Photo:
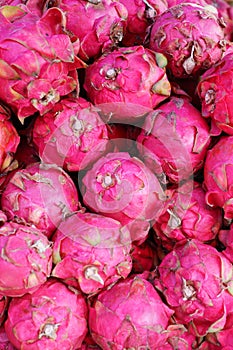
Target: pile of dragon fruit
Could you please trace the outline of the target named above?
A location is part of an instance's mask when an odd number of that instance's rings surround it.
[[[233,350],[233,2],[225,0],[95,0],[0,0],[0,350],[219,350]]]

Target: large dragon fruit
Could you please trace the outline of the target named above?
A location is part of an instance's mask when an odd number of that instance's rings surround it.
[[[141,46],[135,46],[126,48],[124,47],[109,53],[104,54],[86,69],[86,74],[84,83],[84,87],[91,101],[96,105],[100,105],[106,114],[108,113],[108,121],[115,116],[116,121],[123,120],[125,123],[126,117],[134,120],[136,116],[141,117],[168,97],[170,94],[171,87],[166,75],[166,68],[167,61],[165,57]]]
[[[194,238],[202,242],[206,242],[214,239],[219,231],[222,223],[222,213],[220,208],[213,208],[208,206],[205,201],[205,192],[200,184],[193,182],[188,182],[176,188],[167,190],[166,193],[168,200],[166,210],[156,221],[153,226],[156,235],[161,241],[163,246],[167,249],[171,250],[176,242],[187,238]]]
[[[50,275],[52,268],[52,249],[47,237],[34,227],[29,227],[19,224],[10,222],[4,224],[0,229],[0,295],[9,296],[20,296],[29,293],[33,293],[41,285],[45,282]]]
[[[53,247],[53,261],[56,266],[53,270],[52,275],[63,280],[67,283],[81,289],[85,293],[89,294],[98,292],[102,288],[111,284],[121,278],[126,278],[131,271],[132,265],[130,254],[131,246],[131,240],[129,231],[122,227],[120,223],[112,219],[97,214],[87,213],[78,213],[70,217],[61,224],[53,237],[54,246]]]
[[[54,165],[36,163],[28,166],[24,169],[17,171],[10,180],[2,194],[1,204],[9,219],[34,225],[39,229],[47,236],[50,237],[62,220],[63,220],[72,212],[76,211],[78,208],[78,197],[77,190],[72,180],[65,171]]]
[[[172,7],[157,17],[155,22],[152,27],[150,35],[150,48],[157,52],[163,53],[168,59],[168,67],[174,76],[184,78],[199,74],[221,59],[226,46],[223,29],[219,23],[217,10],[212,6],[202,6],[192,3],[183,3]]]
[[[168,325],[169,319],[173,312],[163,303],[158,294],[151,284],[139,275],[116,284],[110,289],[100,293],[94,304],[90,307],[89,320],[89,325],[92,336],[102,349],[144,349],[142,348],[156,349],[159,342],[163,337],[163,332]]]
[[[108,141],[108,134],[107,127],[101,119],[98,113],[98,109],[93,106],[82,98],[72,99],[67,98],[56,104],[51,111],[36,119],[33,130],[33,140],[38,150],[41,159],[46,163],[53,163],[69,171],[78,171],[90,165],[105,152]]]
[[[154,21],[157,16],[162,13],[168,8],[166,0],[130,0],[132,1],[124,0],[119,1],[127,8],[128,12],[127,24],[126,28],[126,32],[123,38],[122,42],[124,46],[128,46],[141,45],[144,41],[149,27]]]
[[[209,69],[202,75],[199,83],[197,89],[198,94],[200,98],[202,106],[202,115],[207,118],[211,117],[213,126],[216,126],[212,129],[219,128],[219,135],[222,130],[228,134],[233,135],[233,118],[232,105],[233,97],[232,88],[233,66],[233,53],[228,53],[230,54],[225,55],[221,60]]]
[[[21,122],[27,117],[38,111],[42,114],[50,110],[53,105],[61,99],[59,98],[79,88],[76,69],[84,66],[80,59],[78,59],[76,55],[79,49],[79,41],[72,43],[68,35],[65,34],[66,22],[65,15],[60,9],[56,8],[49,9],[42,18],[29,12],[23,8],[15,6],[3,6],[0,10],[0,83],[1,87],[0,92],[0,98],[13,108]]]
[[[217,143],[213,148],[208,151],[206,159],[204,166],[204,185],[206,189],[206,201],[208,205],[213,206],[218,206],[224,209],[224,215],[225,219],[230,220],[233,218],[233,175],[232,171],[233,165],[233,136],[223,136]]]
[[[130,229],[132,241],[140,241],[145,240],[147,235],[147,230],[144,230],[145,225],[148,229],[149,222],[157,218],[162,210],[165,199],[163,190],[156,176],[136,157],[131,157],[127,152],[121,152],[117,153],[109,153],[104,157],[100,158],[91,169],[87,171],[83,179],[83,199],[85,204],[94,211],[113,218],[121,222],[122,225],[130,224]]]
[[[185,97],[171,97],[170,101],[166,102],[148,115],[145,120],[141,133],[137,139],[137,147],[145,163],[161,177],[165,175],[171,181],[176,183],[188,178],[203,166],[205,155],[210,142],[210,137],[208,124],[202,117],[199,111]]]
[[[233,301],[232,293],[233,281],[233,270],[232,265],[227,258],[213,247],[200,242],[197,240],[188,240],[177,244],[173,250],[164,257],[158,269],[159,273],[159,278],[155,283],[162,292],[169,305],[175,312],[174,316],[177,322],[188,325],[193,333],[199,336],[218,331],[224,328],[227,314],[225,302],[225,294]]]
[[[43,284],[33,295],[27,294],[22,297],[13,299],[10,304],[8,311],[8,317],[5,323],[5,329],[8,337],[12,344],[18,349],[33,350],[37,349],[56,350],[75,350],[81,346],[87,332],[87,309],[85,299],[77,290],[71,291],[62,283],[52,279]]]

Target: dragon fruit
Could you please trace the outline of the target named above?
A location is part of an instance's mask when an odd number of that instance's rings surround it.
[[[50,275],[52,268],[52,249],[50,243],[45,235],[41,233],[38,229],[20,224],[10,222],[4,224],[0,229],[0,249],[1,253],[0,260],[0,295],[13,297],[17,296],[21,296],[27,293],[32,293],[44,283]]]
[[[217,127],[219,130],[219,135],[223,131],[230,135],[233,135],[233,113],[231,108],[233,99],[232,87],[233,65],[233,53],[228,53],[230,54],[225,55],[221,60],[209,69],[202,75],[199,83],[197,89],[198,94],[201,102],[202,108],[202,114],[204,117],[211,118],[214,131]]]
[[[227,220],[231,220],[233,217],[233,194],[232,190],[233,186],[233,176],[231,170],[233,166],[233,136],[223,136],[207,153],[206,160],[204,166],[204,186],[206,190],[206,201],[208,205],[215,207],[219,207],[223,208],[224,212],[224,218]]]
[[[0,327],[0,350],[16,350],[16,349],[10,342],[5,331],[4,327],[2,327],[4,326]]]
[[[57,104],[47,113],[42,116],[37,117],[33,130],[33,141],[43,162],[48,163],[53,163],[69,171],[78,171],[90,165],[104,153],[106,149],[108,141],[108,136],[107,127],[101,119],[98,113],[98,109],[93,106],[82,98],[72,99],[67,98]]]
[[[87,294],[92,294],[107,286],[121,278],[126,278],[131,271],[132,265],[130,254],[131,246],[131,240],[129,231],[122,227],[120,223],[112,219],[97,214],[89,213],[77,213],[69,218],[60,225],[53,237],[54,246],[53,247],[53,260],[55,267],[52,272],[52,276],[63,279],[68,284],[81,289],[81,291]]]
[[[12,344],[18,349],[32,350],[36,349],[57,350],[74,350],[80,347],[84,339],[87,332],[87,306],[84,298],[77,290],[71,291],[62,283],[52,279],[43,284],[33,295],[27,294],[22,297],[12,299],[9,306],[8,317],[5,323],[5,329],[8,337]]]
[[[125,122],[126,118],[134,121],[136,117],[141,118],[149,111],[155,107],[161,102],[170,96],[171,89],[170,84],[167,78],[166,71],[166,67],[167,61],[165,57],[141,46],[135,46],[126,48],[124,47],[109,53],[104,54],[86,69],[85,81],[83,86],[92,102],[103,110],[103,113],[107,114],[107,122],[116,120]]]
[[[208,206],[205,201],[205,191],[203,190],[201,185],[195,182],[188,182],[176,188],[168,189],[166,193],[168,200],[166,211],[158,218],[153,226],[156,235],[161,240],[162,244],[166,249],[171,250],[176,242],[185,239],[194,238],[202,242],[207,242],[214,239],[218,233],[222,224],[222,214],[220,208],[213,208]]]
[[[139,152],[146,164],[162,178],[164,173],[169,181],[176,183],[180,182],[188,178],[202,168],[204,160],[210,141],[209,127],[207,123],[202,117],[199,111],[184,97],[171,97],[171,99],[149,114],[146,118],[141,133],[137,139],[137,144]]]
[[[129,46],[142,45],[145,39],[147,32],[149,26],[153,23],[156,18],[156,16],[162,13],[167,10],[168,6],[166,0],[133,0],[129,1],[125,0],[119,0],[126,8],[128,12],[127,25],[125,34],[123,38],[122,42],[124,46]]]
[[[98,296],[94,304],[90,307],[89,318],[89,324],[91,335],[102,349],[143,349],[141,348],[157,349],[157,345],[163,336],[163,332],[166,328],[173,312],[163,303],[158,294],[151,284],[140,276],[135,277],[119,282],[110,289],[102,292]]]
[[[160,214],[163,208],[163,204],[165,200],[164,192],[156,176],[136,157],[131,157],[127,152],[121,152],[117,153],[109,153],[104,157],[100,158],[92,168],[86,172],[82,180],[83,203],[96,212],[120,221],[122,225],[129,225],[132,242],[136,241],[141,243],[146,239],[150,221],[156,219]]]
[[[49,9],[42,18],[25,10],[25,8],[14,6],[3,6],[0,10],[0,68],[1,72],[0,77],[0,96],[1,100],[8,104],[18,116],[19,120],[23,123],[24,119],[38,111],[43,114],[51,109],[55,103],[59,101],[61,97],[75,90],[78,92],[78,86],[77,69],[86,66],[76,55],[79,49],[79,41],[72,43],[69,37],[65,32],[66,22],[65,15],[60,9],[56,8]]]
[[[183,3],[172,7],[157,17],[155,22],[152,26],[150,36],[150,43],[149,47],[154,51],[163,53],[168,58],[168,64],[167,66],[175,77],[179,77],[186,78],[190,76],[198,75],[215,63],[220,60],[226,47],[226,42],[224,39],[224,33],[218,19],[218,11],[212,6],[208,6],[204,7],[193,3]]]
[[[17,171],[10,180],[2,194],[1,200],[1,204],[8,217],[9,220],[13,220],[34,225],[43,232],[46,236],[50,237],[62,220],[63,220],[72,212],[78,210],[78,195],[77,190],[72,180],[65,171],[54,165],[36,163],[28,166],[24,169]]]
[[[232,292],[233,282],[233,272],[232,265],[227,258],[213,247],[200,242],[197,240],[180,241],[172,251],[165,256],[158,268],[159,274],[159,279],[155,281],[156,287],[161,290],[168,304],[175,312],[174,316],[177,322],[186,325],[190,327],[190,331],[199,336],[218,331],[224,328],[226,321],[226,314],[225,295],[226,293],[233,302]]]

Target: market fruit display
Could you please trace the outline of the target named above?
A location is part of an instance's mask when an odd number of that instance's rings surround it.
[[[233,64],[233,0],[0,0],[0,350],[233,350],[233,115],[232,110],[233,90],[232,78]]]

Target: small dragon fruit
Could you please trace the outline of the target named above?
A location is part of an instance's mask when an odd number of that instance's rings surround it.
[[[54,165],[36,163],[28,166],[24,169],[17,171],[10,180],[2,194],[1,200],[1,204],[8,217],[9,220],[13,220],[34,225],[43,232],[46,236],[50,237],[62,220],[63,220],[72,212],[76,211],[78,208],[78,197],[77,190],[72,180],[65,171]]]
[[[155,107],[161,102],[170,96],[171,87],[166,75],[166,68],[167,61],[165,57],[141,46],[134,46],[127,48],[123,47],[111,52],[104,54],[86,69],[86,74],[84,83],[84,87],[92,103],[103,109],[104,112],[109,114],[108,121],[115,116],[115,120],[125,122],[126,118],[134,121],[136,117],[141,118],[146,113]]]
[[[219,232],[222,222],[222,214],[220,208],[213,208],[208,206],[205,201],[205,193],[200,184],[191,182],[191,183],[188,182],[174,189],[168,189],[166,193],[168,200],[166,211],[158,218],[153,226],[156,236],[159,237],[163,245],[166,249],[171,250],[176,242],[185,239],[194,238],[202,242],[206,242],[214,239]]]
[[[69,171],[78,171],[90,165],[104,153],[106,149],[108,141],[108,134],[107,127],[101,119],[98,113],[98,109],[93,106],[82,98],[72,99],[67,98],[58,103],[47,113],[42,116],[38,116],[35,122],[33,130],[33,141],[43,162],[48,163],[53,163]]]
[[[120,4],[121,3],[125,6],[128,12],[127,24],[126,28],[126,32],[123,38],[122,42],[124,46],[142,45],[145,39],[149,25],[153,23],[157,16],[167,10],[168,6],[166,0],[133,0],[129,1],[125,0],[120,0]]]
[[[230,54],[225,55],[221,60],[209,69],[201,76],[197,89],[198,94],[201,102],[202,108],[202,114],[204,117],[211,118],[213,125],[219,129],[219,134],[223,131],[230,135],[233,135],[233,118],[232,105],[233,97],[232,88],[233,66],[233,53],[228,53]]]
[[[219,23],[217,10],[212,6],[202,6],[192,3],[183,3],[172,7],[157,17],[155,22],[152,26],[150,36],[150,48],[155,51],[163,53],[168,59],[168,67],[174,76],[185,78],[192,76],[198,75],[205,70],[221,59],[226,46],[223,29]]]
[[[131,245],[131,240],[129,231],[118,222],[112,219],[97,214],[87,213],[77,213],[69,218],[60,225],[53,237],[54,246],[53,247],[53,261],[55,265],[52,274],[55,277],[63,279],[66,283],[81,289],[83,293],[90,294],[95,293],[121,278],[126,278],[131,271],[132,263],[130,255]]]
[[[160,214],[163,208],[163,203],[165,200],[164,192],[156,176],[136,157],[131,157],[127,152],[120,152],[118,153],[109,153],[104,157],[100,158],[92,168],[86,172],[82,180],[83,199],[84,203],[95,212],[111,217],[121,222],[122,225],[129,225],[131,234],[132,242],[136,241],[141,242],[147,238],[147,230],[143,231],[145,226],[149,229],[149,222],[156,219]]]
[[[27,293],[33,293],[41,285],[45,282],[50,275],[52,268],[52,249],[50,243],[45,235],[41,233],[38,229],[20,224],[10,222],[4,224],[0,229],[0,295],[13,297],[16,296],[21,296]]]
[[[119,282],[110,289],[102,292],[99,294],[93,306],[90,307],[89,320],[89,325],[92,336],[100,347],[105,350],[110,349],[142,349],[147,348],[152,349],[156,349],[163,336],[162,334],[168,325],[169,320],[173,312],[163,303],[158,294],[151,284],[139,276]]]
[[[232,171],[233,165],[233,136],[223,136],[207,153],[206,160],[204,166],[204,184],[206,191],[206,201],[208,205],[215,207],[220,206],[224,211],[224,217],[227,221],[233,219],[233,175]]]
[[[0,92],[0,98],[10,106],[23,124],[24,119],[38,111],[43,114],[51,109],[55,103],[59,101],[61,97],[79,88],[76,69],[85,66],[76,55],[79,49],[79,41],[72,43],[69,37],[65,32],[66,21],[65,15],[60,9],[56,8],[49,9],[42,18],[25,10],[25,8],[14,6],[3,6],[0,10],[0,83],[1,87]]]
[[[10,342],[5,331],[4,327],[2,327],[4,326],[0,327],[0,350],[16,350],[16,349]]]
[[[175,312],[174,316],[177,322],[189,326],[191,331],[199,336],[203,336],[223,329],[226,322],[226,318],[225,293],[231,296],[233,284],[233,270],[232,265],[227,258],[213,247],[200,242],[197,240],[191,240],[178,243],[173,250],[165,256],[158,268],[159,274],[159,278],[154,284],[161,290],[169,305]]]
[[[141,133],[137,139],[137,144],[139,152],[146,164],[161,177],[165,174],[168,179],[175,183],[180,182],[188,178],[200,169],[201,169],[204,163],[204,159],[210,142],[210,137],[208,124],[202,117],[199,111],[184,97],[171,97],[171,99],[156,109],[147,116],[142,129]]]
[[[8,337],[12,344],[18,349],[32,350],[36,349],[57,350],[74,350],[80,347],[84,339],[87,332],[87,306],[84,298],[77,290],[71,291],[62,283],[52,279],[41,286],[33,295],[27,294],[22,297],[13,299],[10,303],[8,313],[8,317],[5,323],[5,329]]]

